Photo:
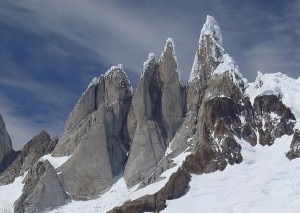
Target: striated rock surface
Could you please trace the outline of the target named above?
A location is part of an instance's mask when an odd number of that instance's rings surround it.
[[[169,144],[183,120],[185,107],[184,97],[185,97],[184,89],[180,82],[173,41],[168,39],[160,59],[157,61],[154,54],[150,54],[148,59],[145,63],[143,72],[132,100],[132,104],[130,110],[128,118],[128,130],[131,142],[131,146],[128,159],[124,173],[124,177],[128,187],[131,187],[144,179],[155,170],[162,159]]]
[[[69,199],[69,197],[64,190],[61,185],[55,170],[48,160],[44,161],[40,161],[36,162],[28,172],[26,176],[23,181],[24,185],[22,194],[19,199],[15,202],[14,207],[14,212],[21,213],[29,213],[46,212],[51,210],[57,207],[65,204]]]
[[[104,107],[100,107],[97,111],[92,114],[91,119],[90,126],[88,130],[81,140],[80,143],[74,152],[71,158],[58,169],[60,179],[66,191],[70,194],[73,199],[85,199],[89,197],[91,198],[97,196],[105,191],[105,190],[110,188],[113,183],[113,177],[107,145],[105,126],[101,121],[104,120]]]
[[[112,113],[117,113],[120,118],[116,121],[121,121],[127,116],[128,106],[130,103],[130,98],[132,95],[132,89],[127,74],[123,70],[122,65],[114,66],[103,75],[98,78],[93,79],[93,80],[86,90],[82,95],[72,111],[66,123],[63,135],[53,153],[54,156],[67,156],[72,154],[80,142],[81,139],[87,131],[89,127],[89,117],[94,112],[102,105],[106,105],[108,110],[112,110]],[[119,132],[123,130],[124,126],[123,124],[113,123],[114,119],[111,123],[115,125],[114,128],[109,130],[113,135],[124,134]]]
[[[2,164],[2,160],[4,159],[7,154],[8,153],[12,151],[12,144],[11,139],[9,135],[6,130],[6,127],[1,114],[0,115],[0,165]]]
[[[225,52],[222,46],[222,36],[220,28],[218,23],[212,16],[207,16],[206,21],[202,28],[199,40],[198,49],[196,53],[190,76],[188,83],[187,94],[187,110],[189,111],[194,109],[198,107],[203,95],[207,84],[211,78],[213,72],[222,61],[223,56]]]
[[[26,144],[22,149],[17,157],[12,163],[0,176],[0,184],[8,184],[13,182],[15,178],[21,175],[22,175],[31,168],[33,164],[39,160],[44,155],[52,152],[54,147],[57,142],[57,140],[51,140],[50,136],[47,132],[43,131],[41,133],[37,135]]]
[[[71,195],[73,199],[84,199],[96,197],[110,188],[113,183],[113,178],[117,176],[123,171],[127,158],[127,153],[129,149],[129,144],[126,121],[131,101],[132,92],[129,80],[121,65],[112,68],[90,84],[87,90],[82,96],[71,113],[69,119],[66,124],[65,132],[54,151],[54,156],[58,156],[72,154],[69,160],[57,169],[60,173],[59,177],[66,191]],[[93,106],[90,110],[86,111],[84,106]]]

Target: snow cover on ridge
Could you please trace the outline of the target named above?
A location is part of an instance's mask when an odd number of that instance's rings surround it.
[[[124,75],[125,77],[128,81],[130,84],[130,81],[126,72],[124,72],[122,63],[117,65],[118,66],[113,66],[107,71],[99,77],[94,77],[90,83],[89,83],[87,88],[83,94],[83,95],[87,92],[90,87],[96,85],[100,82],[103,77],[112,78],[120,78],[122,79]],[[115,71],[119,71],[121,72],[123,76],[119,75],[121,74]],[[131,92],[133,91],[132,86],[130,88]]]
[[[207,15],[206,21],[201,30],[199,41],[199,46],[195,56],[192,68],[188,82],[191,83],[197,81],[198,78],[199,80],[198,72],[201,68],[201,64],[198,60],[198,54],[202,45],[202,42],[205,42],[205,37],[208,36],[210,37],[212,41],[211,46],[211,57],[213,57],[215,62],[222,62],[225,51],[223,47],[222,46],[222,36],[220,28],[218,23],[214,18],[214,17]]]
[[[233,82],[235,85],[239,85],[242,83],[246,86],[244,87],[248,87],[248,82],[246,78],[243,78],[243,77],[238,67],[235,63],[235,62],[229,54],[224,54],[222,58],[222,63],[219,64],[215,70],[214,69],[213,75],[217,75],[225,73],[227,70],[232,77]]]
[[[220,28],[218,23],[214,17],[207,15],[205,24],[204,24],[202,29],[201,32],[199,42],[200,43],[205,34],[206,35],[212,36],[213,40],[215,40],[215,41],[218,46],[222,46],[222,36]]]
[[[149,65],[156,62],[156,57],[154,53],[149,53],[148,58],[143,64],[143,69],[141,74],[140,79],[144,78],[144,77],[146,70],[151,66]]]
[[[295,117],[298,122],[296,124],[296,128],[300,129],[300,98],[298,98],[300,91],[300,77],[296,79],[291,78],[286,75],[279,72],[270,74],[263,74],[259,71],[255,82],[249,84],[249,86],[246,90],[246,94],[250,97],[251,102],[253,105],[255,97],[263,95],[276,95],[282,98],[283,103],[290,108]]]
[[[52,154],[49,154],[45,155],[38,160],[39,161],[43,161],[48,160],[52,165],[55,169],[57,168],[66,162],[72,155],[68,156],[58,157],[54,157],[50,155]]]

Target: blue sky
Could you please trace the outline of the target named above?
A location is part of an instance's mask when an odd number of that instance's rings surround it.
[[[207,14],[214,16],[220,24],[223,36],[223,45],[227,53],[231,55],[245,77],[251,82],[255,79],[257,69],[264,73],[275,72],[283,72],[294,78],[299,78],[300,40],[300,0],[294,0],[252,0],[213,0],[209,1],[195,0],[159,0],[129,0],[125,1],[117,0],[106,1],[92,0],[31,0],[21,1],[1,0],[0,8],[0,112],[3,116],[16,149],[18,149],[42,129],[48,131],[52,136],[61,135],[66,120],[72,108],[93,77],[101,75],[111,66],[122,63],[133,85],[135,85],[142,69],[142,65],[149,53],[153,52],[159,56],[168,37],[174,38],[177,56],[182,80],[186,81],[190,73],[201,29]]]

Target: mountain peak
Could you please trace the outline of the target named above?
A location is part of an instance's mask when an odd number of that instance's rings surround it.
[[[189,80],[189,85],[193,85],[197,87],[200,85],[205,85],[211,77],[212,73],[223,60],[223,55],[225,54],[225,50],[222,46],[222,36],[220,28],[218,22],[211,16],[207,16],[206,21],[202,28],[199,40],[198,49],[196,53]]]
[[[128,75],[124,72],[123,67],[123,65],[121,64],[116,65],[118,66],[112,66],[104,75],[104,77],[115,77],[120,75],[118,74],[124,75],[122,74]]]
[[[166,52],[169,51],[173,53],[174,53],[174,40],[172,38],[168,38],[166,41],[165,48],[164,46],[164,51],[162,52]]]
[[[152,74],[153,68],[154,67],[155,67],[157,63],[156,57],[154,53],[149,53],[148,58],[144,63],[143,65],[143,69],[141,74],[140,79],[144,78],[147,72],[149,72],[150,69]]]
[[[206,20],[201,31],[200,39],[199,42],[201,42],[202,38],[205,36],[209,36],[215,40],[218,44],[220,46],[222,46],[222,36],[220,28],[218,23],[214,17],[207,15]]]

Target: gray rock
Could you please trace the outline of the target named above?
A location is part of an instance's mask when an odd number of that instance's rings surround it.
[[[154,73],[154,77],[160,89],[161,96],[161,100],[159,104],[161,107],[161,109],[157,110],[159,112],[158,116],[161,120],[162,130],[164,132],[164,136],[167,138],[167,142],[170,142],[173,138],[180,125],[182,124],[184,116],[184,109],[185,105],[184,96],[182,93],[184,93],[183,88],[179,80],[179,71],[176,59],[173,40],[168,38],[164,50],[158,64],[158,70]]]
[[[127,74],[123,70],[122,65],[113,67],[104,74],[99,77],[94,83],[90,85],[82,95],[72,111],[66,123],[63,135],[55,149],[53,155],[58,157],[71,155],[79,144],[82,138],[88,130],[89,126],[88,120],[90,115],[98,109],[102,105],[111,106],[120,104],[118,107],[114,106],[114,112],[121,123],[113,132],[114,135],[124,134],[119,132],[124,130],[122,121],[127,117],[132,93],[132,89]]]
[[[286,155],[286,157],[290,160],[292,160],[296,158],[300,157],[300,131],[297,129],[296,129],[294,134],[293,137],[290,147],[290,149]]]
[[[155,122],[149,120],[143,124],[137,126],[129,154],[129,157],[125,169],[124,174],[124,178],[126,182],[128,187],[131,187],[141,181],[145,178],[152,172],[156,169],[157,165],[164,155],[166,148],[159,127]]]
[[[15,179],[17,177],[24,174],[24,172],[28,171],[32,166],[35,162],[36,162],[43,156],[52,152],[55,145],[57,141],[52,141],[49,134],[45,131],[41,131],[41,133],[37,135],[26,144],[22,149],[20,153],[16,159],[13,162],[0,176],[0,184],[7,184],[12,183]]]
[[[221,33],[220,28],[216,20],[212,16],[207,16],[205,24],[204,24],[200,35],[198,49],[196,53],[190,77],[188,84],[187,95],[187,111],[194,110],[194,108],[199,109],[199,102],[201,102],[205,90],[208,82],[211,80],[212,73],[216,68],[222,61],[222,58],[225,52],[222,46],[222,37]]]
[[[126,121],[131,102],[131,86],[127,76],[120,65],[117,67],[113,67],[107,72],[96,80],[81,97],[75,108],[72,112],[66,125],[64,135],[57,146],[54,152],[54,156],[58,156],[72,154],[69,160],[58,169],[60,173],[60,179],[65,189],[71,195],[73,199],[88,199],[96,197],[110,188],[113,183],[113,178],[119,176],[124,169],[129,148],[129,142]],[[87,112],[83,110],[78,110],[83,105],[95,105],[91,111]],[[76,118],[82,118],[80,121]],[[85,95],[89,96],[86,99]],[[86,101],[91,103],[84,103]]]
[[[1,114],[0,115],[0,163],[1,165],[1,161],[5,158],[6,154],[10,152],[12,150],[12,146],[11,139],[9,135],[6,130],[6,127]]]
[[[100,107],[96,112],[92,113],[90,120],[90,127],[87,132],[82,138],[79,144],[70,159],[60,167],[58,168],[59,178],[66,191],[70,194],[73,199],[82,199],[93,198],[104,192],[106,190],[110,188],[113,183],[113,178],[107,146],[106,134],[105,127],[103,122],[104,118],[104,107]]]
[[[62,156],[67,156],[72,154],[79,143],[81,138],[85,133],[87,131],[88,125],[86,122],[86,118],[93,112],[95,111],[95,105],[96,97],[95,92],[97,86],[93,85],[88,88],[86,92],[82,95],[72,111],[66,123],[64,132],[55,149],[54,148],[53,156],[59,157]]]
[[[14,211],[20,213],[29,213],[46,212],[63,205],[69,200],[69,197],[62,187],[59,181],[55,170],[48,160],[43,162],[39,161],[33,165],[24,179],[23,183],[25,184],[23,188],[23,192],[14,205]]]
[[[185,105],[184,96],[184,90],[179,80],[178,69],[175,54],[173,41],[168,39],[161,57],[158,62],[153,54],[150,54],[147,62],[145,63],[143,72],[132,100],[132,104],[127,121],[128,130],[131,141],[131,145],[128,159],[124,173],[124,178],[129,188],[147,178],[150,174],[156,170],[165,153],[167,147],[183,121]]]

